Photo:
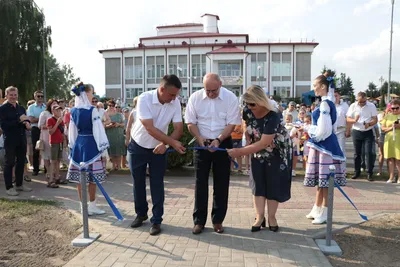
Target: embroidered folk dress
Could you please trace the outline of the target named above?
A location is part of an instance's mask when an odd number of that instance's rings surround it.
[[[346,184],[345,171],[341,162],[346,160],[346,159],[339,145],[337,137],[334,132],[334,127],[337,117],[335,104],[325,96],[324,96],[320,105],[312,112],[312,124],[307,130],[310,137],[306,145],[310,148],[306,168],[306,172],[304,181],[304,185],[311,187],[317,186],[323,188],[328,187],[329,183],[328,177],[330,173],[329,166],[333,164],[336,168],[335,173],[335,181],[338,185],[343,186]]]
[[[99,113],[96,108],[92,107],[86,108],[73,108],[71,111],[71,119],[69,127],[69,146],[71,150],[70,157],[70,163],[67,175],[68,181],[79,183],[80,181],[80,169],[83,168],[87,169],[86,176],[87,182],[94,182],[92,175],[100,182],[104,181],[106,176],[104,167],[101,161],[102,152],[110,146],[104,130]]]
[[[292,153],[290,137],[286,129],[282,123],[282,115],[271,110],[264,118],[256,119],[251,110],[245,107],[243,111],[243,119],[246,123],[246,130],[250,137],[252,143],[259,141],[263,134],[270,135],[275,135],[273,141],[272,145],[252,155],[251,160],[250,185],[253,195],[265,197],[270,200],[275,200],[279,202],[284,202],[290,199],[292,163]]]

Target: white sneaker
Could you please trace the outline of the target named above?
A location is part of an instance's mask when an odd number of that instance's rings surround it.
[[[320,212],[321,207],[318,207],[315,203],[310,213],[307,215],[306,216],[307,219],[313,219],[317,217],[318,217],[318,216]]]
[[[31,192],[32,190],[32,188],[27,187],[23,185],[21,186],[16,186],[16,191]]]
[[[294,170],[292,170],[292,177],[296,177],[296,171]]]
[[[395,180],[393,179],[388,179],[386,183],[395,183]]]
[[[7,190],[6,191],[7,195],[12,196],[17,196],[20,194],[15,190],[14,186],[13,188],[11,188]]]
[[[94,215],[101,215],[105,214],[105,211],[103,210],[99,210],[101,209],[97,208],[95,200],[94,202],[89,202],[88,209],[88,214],[89,216]]]
[[[328,209],[327,207],[323,207],[320,209],[320,213],[319,216],[312,221],[313,224],[322,224],[326,223],[327,219],[327,215]]]
[[[381,176],[381,173],[379,172],[375,175],[380,176]]]

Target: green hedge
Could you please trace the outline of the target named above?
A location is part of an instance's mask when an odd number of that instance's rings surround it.
[[[168,162],[167,168],[169,169],[178,168],[182,166],[191,162],[193,158],[193,152],[192,150],[188,150],[184,155],[180,154],[176,152],[168,153],[167,158],[167,164]],[[191,134],[190,134],[186,124],[184,122],[184,130],[183,135],[180,140],[184,146],[188,146],[187,145],[192,139],[193,138]],[[172,122],[169,126],[168,134],[172,134],[173,128]]]

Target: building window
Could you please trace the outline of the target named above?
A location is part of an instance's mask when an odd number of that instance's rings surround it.
[[[134,97],[141,95],[139,94],[143,93],[143,88],[126,88],[126,99],[131,99],[136,98]]]
[[[278,87],[274,86],[273,89],[274,91],[274,95],[277,95],[283,98],[287,98],[291,97],[291,87],[283,87],[285,86]]]
[[[192,55],[192,69],[191,74],[192,78],[196,81],[193,82],[201,82],[202,78],[205,76],[206,72],[206,56],[204,55]]]
[[[240,63],[219,63],[218,70],[219,75],[222,77],[236,77],[241,75],[241,68]]]
[[[143,68],[142,57],[135,57],[134,60],[134,75],[135,79],[143,79]]]
[[[187,59],[187,55],[172,55],[174,56],[169,56],[169,69],[168,73],[170,74],[174,74],[181,78],[187,78],[188,74],[188,68]]]
[[[147,74],[147,83],[157,83],[165,74],[164,56],[149,56],[148,55],[146,64],[147,64],[146,68]]]
[[[203,87],[192,87],[192,93],[193,93],[199,90],[203,89]]]
[[[266,79],[267,75],[266,73],[267,59],[267,54],[265,53],[254,53],[249,55],[251,55],[251,81],[258,82],[260,86],[262,82],[267,80]]]
[[[188,98],[188,88],[186,87],[182,87],[180,91],[180,96],[183,98]]]
[[[271,70],[272,81],[291,81],[292,71],[292,64],[291,55],[290,51],[285,53],[272,53],[272,57]]]

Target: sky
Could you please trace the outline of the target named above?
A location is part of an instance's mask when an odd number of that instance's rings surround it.
[[[389,67],[389,51],[391,0],[226,0],[204,0],[200,2],[191,0],[171,0],[167,1],[157,0],[146,1],[120,0],[107,1],[103,0],[34,0],[46,15],[46,23],[51,26],[53,43],[51,51],[60,63],[66,63],[72,66],[77,77],[85,82],[94,84],[98,95],[104,95],[105,74],[104,60],[98,50],[108,48],[128,47],[139,44],[139,38],[157,35],[155,26],[193,22],[201,22],[201,14],[208,13],[219,15],[220,19],[218,26],[221,33],[248,33],[252,42],[313,40],[319,43],[312,54],[312,76],[318,76],[324,65],[339,73],[343,72],[352,78],[356,92],[366,90],[370,81],[380,86],[379,78],[388,79]],[[393,54],[392,64],[392,80],[400,81],[400,1],[397,0],[394,11]]]

